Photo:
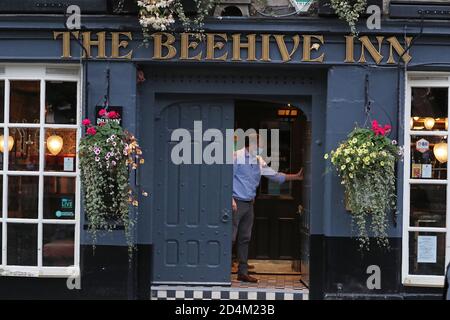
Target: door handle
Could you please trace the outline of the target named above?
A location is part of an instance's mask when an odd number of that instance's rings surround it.
[[[222,217],[221,219],[223,223],[227,223],[229,221],[230,217],[229,211],[225,209],[222,212]]]
[[[303,212],[304,208],[301,204],[300,205],[299,204],[297,208],[297,212],[300,216]]]

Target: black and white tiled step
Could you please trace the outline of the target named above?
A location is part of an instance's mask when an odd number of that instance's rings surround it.
[[[245,288],[221,287],[208,287],[186,286],[172,286],[163,285],[159,286],[151,286],[151,300],[308,300],[309,296],[309,291],[306,289],[301,290],[285,289]]]

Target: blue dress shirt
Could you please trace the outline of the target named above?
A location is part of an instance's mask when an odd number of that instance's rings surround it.
[[[247,149],[245,148],[238,150],[234,153],[233,175],[233,197],[236,199],[246,201],[252,201],[255,197],[257,188],[260,183],[261,176],[266,176],[269,180],[274,181],[280,184],[284,183],[286,178],[285,174],[277,172],[267,165],[261,157],[250,154]]]

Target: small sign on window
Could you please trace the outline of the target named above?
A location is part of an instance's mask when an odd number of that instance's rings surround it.
[[[429,141],[428,141],[424,139],[421,139],[416,142],[416,150],[422,153],[428,151],[430,146]]]
[[[437,237],[435,236],[418,236],[418,240],[417,244],[418,248],[417,261],[419,263],[436,263],[437,261]]]

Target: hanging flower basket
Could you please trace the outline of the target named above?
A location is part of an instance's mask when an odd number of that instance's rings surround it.
[[[130,216],[130,206],[138,207],[138,200],[129,181],[130,173],[143,163],[142,152],[135,137],[130,133],[122,128],[117,120],[119,116],[116,112],[103,109],[98,113],[102,120],[99,125],[92,125],[89,119],[82,120],[86,130],[86,134],[81,140],[79,149],[81,180],[84,193],[84,204],[89,230],[93,237],[94,246],[97,240],[97,231],[102,230],[111,231],[119,225],[124,227],[126,237],[130,252],[133,248],[132,229],[134,221]]]
[[[330,159],[338,174],[345,189],[345,201],[346,209],[350,211],[357,230],[357,238],[361,248],[369,249],[369,232],[376,240],[377,244],[384,247],[388,246],[387,223],[387,213],[396,210],[396,189],[395,162],[402,157],[403,152],[402,148],[398,147],[396,142],[387,137],[391,129],[389,125],[381,127],[377,121],[373,121],[371,129],[357,127],[348,135],[348,139],[342,142],[338,148],[325,155],[325,159]]]
[[[359,34],[356,28],[356,24],[361,15],[364,13],[367,7],[367,0],[330,0],[331,6],[339,18],[347,22],[351,30],[352,34]]]
[[[171,28],[175,22],[177,17],[186,31],[202,32],[205,18],[209,15],[216,4],[218,0],[140,0],[136,2],[139,9],[139,21],[144,33],[144,41],[148,42],[150,30],[165,31]]]

